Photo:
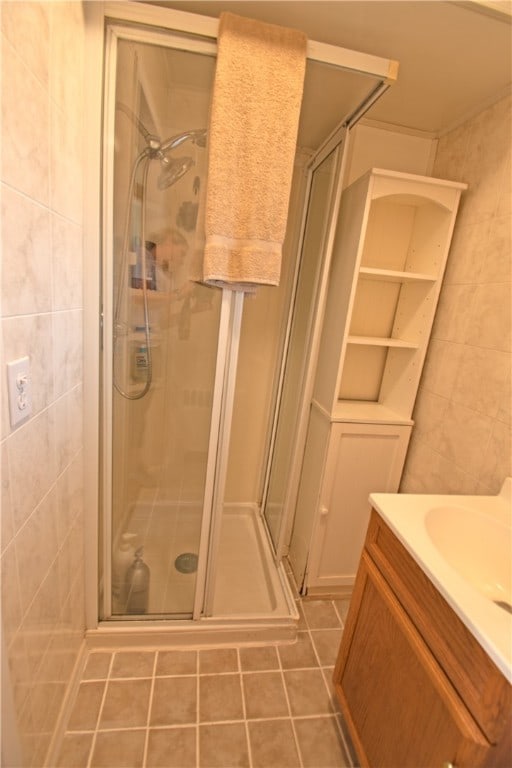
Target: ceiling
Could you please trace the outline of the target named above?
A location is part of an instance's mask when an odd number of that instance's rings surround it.
[[[398,81],[367,113],[366,118],[439,135],[487,106],[506,93],[512,81],[512,2],[474,2],[434,0],[167,0],[160,2],[154,0],[153,4],[204,15],[216,17],[224,10],[276,24],[303,29],[310,39],[332,44],[399,61]]]

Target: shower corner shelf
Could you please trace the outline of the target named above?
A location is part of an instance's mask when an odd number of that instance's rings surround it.
[[[308,562],[304,590],[310,593],[351,593],[369,517],[369,492],[397,492],[413,425],[412,413],[434,317],[459,202],[465,184],[373,168],[343,192],[333,251],[321,339],[319,346],[311,410],[295,519],[311,517]]]
[[[164,304],[169,301],[169,294],[165,291],[157,291],[159,290],[148,289],[146,292],[147,299],[150,304]],[[129,291],[130,299],[135,302],[144,302],[144,290],[141,288],[130,288]]]

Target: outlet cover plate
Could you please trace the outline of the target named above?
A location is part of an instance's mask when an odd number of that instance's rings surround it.
[[[8,392],[9,396],[9,410],[11,427],[15,428],[31,416],[32,412],[32,394],[30,372],[30,364],[29,357],[26,356],[7,363]]]

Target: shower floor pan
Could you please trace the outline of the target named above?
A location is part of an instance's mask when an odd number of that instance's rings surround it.
[[[176,568],[175,562],[183,553],[194,554],[197,548],[200,513],[193,507],[159,501],[135,504],[128,519],[128,530],[138,534],[144,549],[144,558],[152,570],[148,614],[146,618],[124,620],[120,617],[99,624],[98,629],[88,631],[86,638],[89,647],[115,647],[121,644],[136,647],[170,647],[186,645],[210,645],[236,643],[292,642],[296,638],[298,615],[295,603],[283,566],[275,567],[264,527],[255,505],[226,505],[223,513],[216,572],[212,616],[202,617],[196,621],[175,616],[181,612],[190,612],[195,584],[196,571],[182,572]]]

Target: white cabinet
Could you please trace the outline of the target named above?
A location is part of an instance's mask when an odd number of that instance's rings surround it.
[[[373,169],[345,190],[341,202],[317,362],[308,433],[289,555],[297,581],[304,584],[303,591],[344,591],[353,584],[369,517],[369,492],[397,492],[413,423],[411,418],[441,286],[460,196],[465,184],[395,172]]]

